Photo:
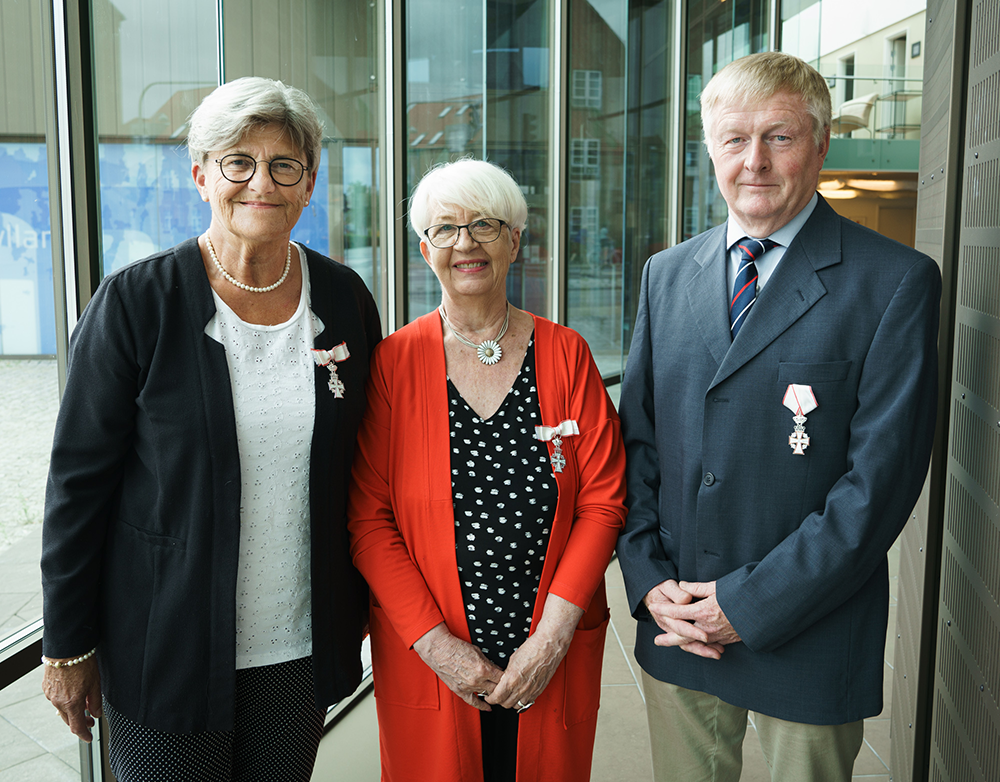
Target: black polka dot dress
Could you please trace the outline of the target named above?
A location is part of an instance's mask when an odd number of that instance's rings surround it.
[[[528,637],[558,495],[546,444],[534,439],[534,426],[542,424],[534,373],[534,345],[530,341],[520,372],[498,412],[484,421],[468,406],[449,379],[448,384],[451,446],[451,461],[457,562],[471,640],[490,660],[504,669],[511,655]]]

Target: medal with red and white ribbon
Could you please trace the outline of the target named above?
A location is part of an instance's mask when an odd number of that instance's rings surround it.
[[[562,438],[579,434],[578,423],[574,420],[568,418],[555,427],[541,426],[535,426],[535,439],[544,442],[553,442],[553,452],[550,459],[554,472],[561,473],[566,465],[566,459],[561,449],[563,444]]]
[[[783,405],[793,412],[794,430],[789,437],[788,441],[794,455],[805,455],[804,451],[810,444],[810,437],[805,433],[806,414],[817,408],[818,403],[810,385],[790,384],[787,388],[783,400]]]
[[[350,354],[345,341],[329,350],[317,349],[311,350],[314,361],[318,366],[325,366],[329,369],[330,375],[328,386],[336,398],[343,399],[346,388],[337,373],[336,364],[349,358]]]

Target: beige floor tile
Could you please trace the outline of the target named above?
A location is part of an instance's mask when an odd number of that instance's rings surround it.
[[[602,688],[602,699],[598,719],[591,782],[647,782],[652,779],[648,732],[644,705],[636,687],[606,686]]]
[[[639,672],[632,670],[622,646],[622,642],[616,632],[616,628],[612,623],[609,627],[606,639],[601,680],[603,685],[621,685],[638,686],[635,679]]]
[[[80,782],[80,771],[68,765],[54,755],[43,755],[5,769],[1,774],[3,782]]]
[[[886,765],[875,753],[868,741],[864,741],[854,766],[854,776],[876,775],[889,773]],[[883,720],[875,720],[874,723],[887,722]],[[866,722],[866,735],[869,730],[869,726]]]
[[[865,720],[865,743],[878,760],[882,768],[876,768],[871,773],[880,774],[889,772],[891,753],[891,743],[890,736],[891,720],[887,718]],[[856,774],[858,769],[856,763]]]
[[[321,742],[311,782],[342,782],[347,779],[353,782],[378,782],[380,775],[379,746],[375,699],[370,692],[360,703],[353,708]]]

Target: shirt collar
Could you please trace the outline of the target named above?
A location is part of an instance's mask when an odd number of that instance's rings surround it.
[[[812,197],[805,207],[785,225],[771,234],[767,237],[752,237],[758,239],[769,238],[786,248],[790,245],[813,212],[818,202],[818,193],[813,193]],[[727,249],[731,249],[739,240],[746,236],[752,236],[739,225],[731,214],[727,222]]]

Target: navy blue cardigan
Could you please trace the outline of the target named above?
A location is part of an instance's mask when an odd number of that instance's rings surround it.
[[[66,388],[56,424],[46,497],[42,562],[46,656],[71,657],[98,646],[103,693],[124,716],[157,730],[177,732],[232,729],[235,680],[235,605],[239,545],[241,476],[231,387],[224,348],[203,333],[216,308],[195,238],[112,273],[101,284],[73,332]],[[368,591],[350,561],[345,520],[346,494],[357,429],[363,413],[370,352],[382,337],[375,301],[355,271],[307,249],[312,308],[326,326],[313,347],[327,349],[346,341],[351,357],[337,366],[347,392],[338,400],[328,388],[329,370],[315,368],[316,413],[310,465],[313,661],[317,705],[322,708],[352,693],[361,679],[359,651]]]

